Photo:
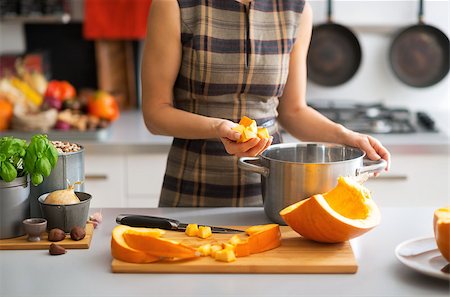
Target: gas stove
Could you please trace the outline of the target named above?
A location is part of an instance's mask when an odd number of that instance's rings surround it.
[[[424,132],[438,132],[434,121],[429,115],[424,112],[412,112],[405,108],[397,108],[387,107],[381,103],[363,104],[352,102],[343,102],[319,101],[308,104],[313,108],[331,120],[341,124],[347,128],[357,132],[373,134],[393,134],[397,133],[402,134]]]

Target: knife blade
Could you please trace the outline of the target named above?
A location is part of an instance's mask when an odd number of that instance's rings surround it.
[[[177,231],[184,232],[188,224],[186,223],[182,223],[177,220],[168,218],[151,216],[141,215],[121,214],[116,217],[116,222],[119,224],[135,227],[160,228],[158,229]],[[220,233],[224,234],[231,233],[242,233],[246,231],[234,229],[215,226],[205,225],[199,225],[200,226],[207,226],[211,228],[212,233]]]

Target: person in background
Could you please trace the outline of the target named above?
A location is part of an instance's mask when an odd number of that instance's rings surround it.
[[[299,140],[338,143],[361,148],[371,160],[384,159],[389,163],[390,155],[378,140],[370,136],[354,132],[329,120],[308,106],[305,99],[306,77],[306,59],[312,31],[312,12],[309,4],[299,0],[153,0],[148,20],[148,29],[142,61],[142,108],[145,124],[151,133],[174,137],[168,158],[159,207],[192,206],[262,206],[260,178],[258,174],[244,172],[237,168],[237,158],[244,156],[257,156],[271,145],[282,141],[278,124]],[[256,120],[258,125],[266,127],[271,135],[269,139],[256,138],[243,143],[237,143],[240,134],[232,129],[243,115]]]

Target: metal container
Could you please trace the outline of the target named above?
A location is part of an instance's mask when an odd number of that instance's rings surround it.
[[[243,157],[239,159],[238,165],[241,169],[261,174],[262,194],[265,213],[274,222],[285,225],[284,221],[279,214],[280,210],[292,204],[316,194],[324,193],[335,187],[339,176],[357,176],[362,173],[373,173],[382,171],[387,165],[386,160],[371,161],[365,158],[365,152],[360,149],[336,144],[324,143],[285,143],[271,146],[258,157]]]
[[[43,194],[52,192],[58,190],[66,189],[68,185],[80,181],[84,181],[84,148],[80,145],[79,145],[81,149],[77,152],[65,153],[60,153],[58,157],[57,165],[51,172],[50,176],[46,177],[41,185],[35,186],[31,185],[30,204],[30,213],[31,217],[42,217],[42,213],[37,199]],[[84,183],[75,185],[75,191],[84,192]]]
[[[73,227],[78,226],[84,229],[88,218],[90,203],[92,196],[89,194],[82,192],[75,192],[75,193],[81,202],[76,204],[64,205],[46,204],[44,202],[49,193],[44,194],[39,197],[38,200],[44,217],[47,221],[47,229],[50,230],[54,228],[58,228],[62,230],[67,233],[69,233]]]
[[[10,182],[6,182],[0,179],[0,239],[3,239],[17,237],[25,234],[22,223],[23,220],[30,217],[30,211],[29,196],[30,192],[29,179],[29,175],[23,177],[19,177]]]

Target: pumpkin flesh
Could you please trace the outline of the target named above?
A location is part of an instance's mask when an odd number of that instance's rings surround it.
[[[434,232],[436,243],[440,252],[445,259],[450,263],[450,206],[448,207],[438,209],[434,212],[433,225]]]
[[[144,252],[130,247],[125,241],[123,237],[124,232],[132,228],[127,226],[119,225],[114,228],[112,232],[111,245],[111,254],[113,258],[123,261],[133,263],[149,263],[154,262],[160,260],[160,256],[155,256]],[[138,231],[142,231],[145,232],[147,228],[134,228]]]
[[[287,207],[280,212],[280,214],[288,225],[299,234],[306,238],[320,242],[333,243],[342,242],[361,235],[367,232],[379,224],[380,220],[380,213],[378,208],[371,198],[368,190],[359,184],[349,178],[339,177],[338,184],[334,189],[324,194],[318,194]]]

